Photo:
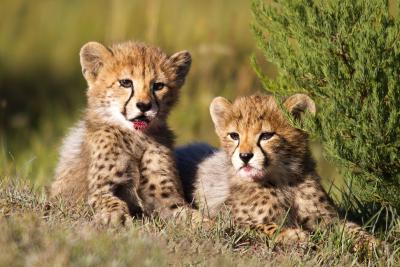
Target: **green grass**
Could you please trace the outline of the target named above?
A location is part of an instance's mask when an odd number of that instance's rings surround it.
[[[170,122],[178,137],[178,144],[201,140],[218,145],[208,111],[208,106],[214,96],[222,95],[230,99],[262,89],[249,63],[249,56],[256,51],[255,42],[250,32],[250,1],[234,0],[205,1],[189,0],[113,0],[89,0],[83,1],[63,0],[2,0],[0,8],[0,266],[111,266],[189,266],[344,265],[374,264],[398,266],[398,257],[400,225],[396,216],[390,219],[390,227],[379,226],[377,235],[388,240],[394,249],[381,255],[371,255],[370,259],[350,253],[348,242],[339,238],[340,232],[322,232],[315,235],[312,242],[318,249],[301,251],[295,248],[281,249],[265,238],[253,232],[232,229],[229,220],[222,218],[213,229],[192,228],[187,225],[177,225],[173,222],[137,221],[132,229],[98,229],[90,224],[91,211],[86,207],[71,210],[60,204],[49,203],[43,192],[52,179],[57,156],[57,149],[63,136],[79,117],[85,104],[85,84],[80,71],[78,51],[85,42],[92,40],[108,43],[129,39],[141,40],[161,47],[169,53],[185,49],[192,53],[193,63],[187,82],[182,90],[181,100],[170,117]],[[330,178],[338,182],[336,170],[323,159],[319,145],[314,150],[325,187],[329,188]],[[263,69],[273,77],[276,70],[267,62]],[[348,208],[345,200],[341,206]]]
[[[90,220],[92,211],[87,207],[68,208],[59,203],[50,203],[42,191],[32,190],[30,184],[20,180],[12,181],[3,180],[0,186],[0,232],[0,266],[148,266],[329,266],[360,265],[399,266],[399,256],[393,249],[386,251],[373,251],[369,254],[351,252],[351,245],[353,241],[341,233],[340,227],[331,231],[323,230],[312,236],[308,247],[282,247],[258,233],[248,230],[234,228],[228,218],[220,218],[211,230],[183,223],[179,224],[173,221],[164,222],[148,219],[136,220],[130,229],[121,228],[112,228],[104,229],[94,226]],[[384,235],[389,240],[398,237],[399,223]]]

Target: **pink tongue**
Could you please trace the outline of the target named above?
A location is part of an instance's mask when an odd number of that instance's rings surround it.
[[[147,129],[148,123],[144,121],[134,121],[133,123],[133,127],[137,130],[144,130],[146,127]]]
[[[242,168],[247,172],[250,172],[253,168],[249,166],[246,166]]]

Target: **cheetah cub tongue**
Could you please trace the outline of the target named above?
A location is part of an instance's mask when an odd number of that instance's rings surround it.
[[[143,130],[147,128],[149,124],[148,122],[144,121],[133,121],[132,123],[135,130]]]
[[[144,116],[140,116],[132,120],[131,121],[135,130],[142,130],[146,129],[149,125],[150,121]]]
[[[260,181],[265,175],[265,173],[261,170],[255,168],[249,165],[245,165],[247,166],[243,166],[239,171],[239,174],[241,177],[249,179],[255,181]]]

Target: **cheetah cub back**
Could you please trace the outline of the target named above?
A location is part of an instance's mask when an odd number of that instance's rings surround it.
[[[210,217],[227,211],[238,225],[249,225],[271,236],[275,236],[277,241],[293,243],[293,241],[305,241],[309,233],[316,230],[318,225],[326,226],[332,224],[338,216],[332,201],[322,187],[310,151],[306,133],[291,126],[285,115],[278,106],[272,95],[253,95],[239,98],[232,103],[221,97],[215,98],[211,104],[210,109],[212,120],[221,143],[221,149],[214,153],[207,152],[203,161],[198,155],[196,159],[191,159],[190,154],[196,155],[199,146],[190,146],[177,150],[178,166],[184,166],[180,171],[184,184],[191,183],[193,192],[186,192],[187,197],[193,195],[192,199],[202,212]],[[288,98],[282,105],[299,121],[306,111],[315,114],[315,104],[307,95],[297,94]],[[358,236],[362,242],[375,239],[352,222],[345,222],[344,227],[348,233]],[[194,180],[184,174],[195,172]],[[208,151],[203,145],[202,151]],[[186,164],[178,162],[186,160]]]
[[[52,198],[61,198],[72,205],[78,201],[85,201],[94,208],[96,219],[105,224],[124,223],[129,221],[131,215],[142,213],[146,215],[157,214],[164,217],[179,213],[184,204],[180,182],[178,178],[172,153],[174,135],[165,122],[170,110],[178,98],[180,88],[183,84],[191,64],[191,56],[186,50],[169,56],[157,48],[134,42],[126,42],[107,47],[95,42],[89,42],[80,50],[80,60],[83,74],[88,83],[87,96],[87,107],[82,120],[73,128],[65,139],[61,149],[59,161],[56,170],[56,177],[51,186],[50,193]]]

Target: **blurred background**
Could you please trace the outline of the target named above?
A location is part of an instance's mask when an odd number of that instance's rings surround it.
[[[208,111],[208,106],[214,96],[221,95],[231,99],[237,96],[263,90],[249,62],[250,55],[257,54],[256,44],[250,29],[252,18],[250,9],[251,1],[236,0],[86,0],[2,0],[0,4],[0,177],[19,177],[32,180],[36,186],[48,184],[52,179],[53,171],[57,158],[57,148],[67,131],[80,116],[85,105],[86,84],[81,74],[78,55],[80,47],[86,42],[95,40],[107,44],[130,39],[143,41],[160,47],[169,54],[185,49],[191,52],[193,59],[193,64],[185,85],[182,89],[181,99],[170,118],[170,124],[177,134],[177,145],[200,140],[218,145]],[[319,167],[323,177],[335,176],[334,170],[322,160],[320,149],[316,146],[315,155],[320,161]],[[265,62],[264,71],[273,78],[277,72],[272,65]]]

